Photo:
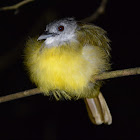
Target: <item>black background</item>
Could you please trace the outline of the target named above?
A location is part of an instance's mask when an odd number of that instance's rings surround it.
[[[104,125],[98,126],[94,125],[89,121],[84,102],[82,100],[74,101],[66,101],[58,102],[42,95],[37,95],[3,103],[0,104],[0,140],[69,140],[76,139],[83,140],[87,139],[100,140],[104,139],[111,140],[118,140],[131,139],[136,140],[140,139],[139,129],[140,131],[140,100],[139,102],[140,94],[140,76],[128,76],[130,77],[125,77],[107,80],[106,84],[101,88],[102,92],[106,99],[113,117],[113,122],[111,126]],[[33,88],[36,87],[30,81],[23,65],[23,51],[26,41],[29,36],[32,37],[42,33],[45,28],[46,24],[50,21],[64,17],[74,17],[79,20],[91,15],[96,10],[100,3],[100,0],[88,0],[84,1],[80,0],[58,0],[60,1],[54,0],[36,0],[36,1],[23,6],[17,11],[0,11],[0,96],[6,95]],[[140,44],[140,19],[139,1],[137,0],[130,1],[126,0],[109,0],[106,9],[105,14],[101,15],[94,23],[106,30],[111,41],[112,70],[122,69],[136,67],[140,66],[139,58],[140,58],[139,50]],[[17,0],[11,1],[9,0],[1,0],[0,7],[14,4],[20,2]]]

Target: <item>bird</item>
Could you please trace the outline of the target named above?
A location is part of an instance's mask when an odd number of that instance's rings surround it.
[[[97,75],[109,70],[110,70],[111,66],[110,61],[110,41],[107,36],[105,30],[93,24],[77,21],[73,18],[69,17],[54,21],[48,24],[43,34],[38,37],[28,39],[24,52],[24,63],[27,70],[30,76],[31,80],[39,89],[45,95],[54,97],[58,100],[62,100],[64,99],[68,100],[75,99],[73,100],[82,99],[85,101],[86,106],[89,117],[92,123],[96,125],[105,124],[110,125],[112,122],[112,117],[106,101],[101,92],[100,89],[103,83],[102,81],[96,81],[95,77]]]

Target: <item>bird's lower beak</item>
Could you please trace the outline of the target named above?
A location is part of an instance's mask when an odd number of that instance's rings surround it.
[[[38,41],[42,40],[46,40],[47,38],[57,35],[54,33],[50,33],[47,31],[46,31],[40,36],[39,37],[37,40]]]

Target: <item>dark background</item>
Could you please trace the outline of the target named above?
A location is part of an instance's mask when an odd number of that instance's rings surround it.
[[[84,102],[82,100],[74,101],[66,101],[58,102],[42,95],[37,95],[3,103],[0,104],[0,140],[70,140],[74,139],[85,140],[91,139],[96,140],[100,140],[104,139],[111,140],[120,140],[131,139],[136,140],[140,139],[139,129],[140,130],[140,84],[140,76],[128,76],[130,77],[125,77],[107,80],[106,83],[101,90],[107,101],[113,117],[113,123],[109,126],[105,125],[97,126],[93,125],[90,121],[87,114]],[[30,35],[30,37],[36,36],[44,31],[46,24],[54,19],[58,19],[64,17],[74,17],[79,20],[91,15],[97,8],[100,4],[100,0],[88,0],[84,1],[80,0],[43,0],[37,0],[24,6],[23,6],[17,11],[0,11],[0,96],[6,95],[33,88],[35,87],[30,81],[23,65],[23,51],[26,41]],[[129,1],[127,0],[109,0],[106,9],[105,14],[101,15],[94,23],[106,30],[111,41],[112,70],[136,67],[140,66],[139,58],[140,58],[139,50],[140,44],[140,10],[138,0]],[[0,7],[12,5],[18,2],[18,0],[10,1],[12,0],[1,0]]]

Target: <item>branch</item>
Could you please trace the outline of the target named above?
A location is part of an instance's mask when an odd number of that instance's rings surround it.
[[[101,73],[103,74],[96,75],[96,78],[94,75],[94,82],[96,81],[108,79],[113,78],[121,77],[125,76],[136,75],[140,74],[140,67],[136,68],[133,68],[121,70],[119,70],[107,72]],[[36,89],[32,89],[21,92],[16,93],[1,97],[0,98],[0,103],[9,101],[25,97],[33,95],[40,94],[41,92],[39,89],[35,88]]]
[[[10,6],[8,6],[0,8],[0,11],[13,10],[15,10],[22,6],[26,4],[34,1],[35,0],[25,0],[23,1],[22,1],[14,5]]]
[[[0,98],[0,103],[9,101],[21,98],[33,95],[40,94],[40,93],[39,89],[35,88],[33,89],[27,90],[25,91],[12,94],[1,97]]]
[[[86,18],[81,20],[83,22],[92,22],[96,20],[99,16],[105,12],[105,10],[108,0],[102,0],[101,4],[100,5],[96,11],[90,16]]]
[[[96,80],[94,81],[103,80],[114,78],[121,77],[125,76],[136,75],[140,74],[140,67],[136,68],[132,68],[121,70],[112,71],[108,72],[102,72],[104,73],[97,75],[94,79]]]

